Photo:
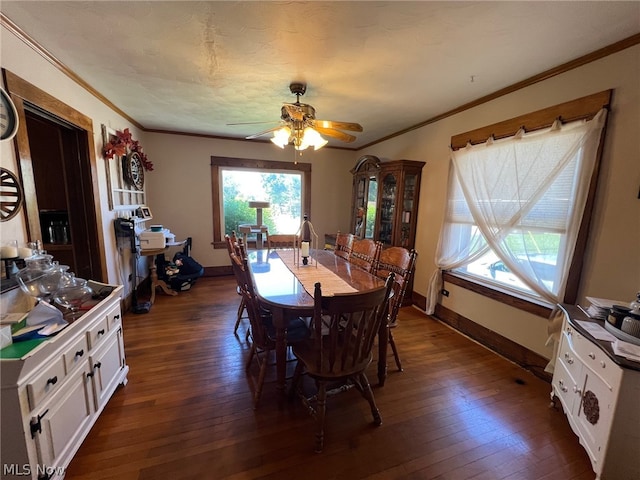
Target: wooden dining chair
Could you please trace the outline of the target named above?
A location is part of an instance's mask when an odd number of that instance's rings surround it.
[[[350,233],[343,233],[337,232],[336,239],[334,251],[336,255],[348,260],[350,254],[352,249],[353,243],[355,236]]]
[[[267,366],[275,364],[270,361],[271,354],[275,349],[275,330],[270,312],[261,306],[256,294],[246,258],[242,259],[232,253],[231,258],[236,268],[243,280],[242,294],[250,322],[250,328],[251,348],[245,367],[248,373],[255,358],[259,366],[259,372],[253,396],[254,409],[258,408],[263,389]],[[300,318],[289,320],[286,336],[287,344],[293,345],[309,337],[309,330],[306,322]]]
[[[237,272],[237,268],[231,258],[231,265],[234,276],[236,280],[236,288],[237,294],[241,296],[240,304],[237,311],[237,316],[234,328],[234,334],[236,334],[242,319],[245,318],[246,307],[243,295],[242,297],[243,280],[242,276]],[[232,235],[226,234],[224,238],[226,243],[229,255],[240,255],[240,250],[237,237],[235,237],[235,232],[232,232]]]
[[[393,335],[393,331],[398,325],[397,318],[398,312],[402,305],[408,287],[414,273],[417,254],[416,250],[409,250],[403,247],[389,247],[381,251],[375,267],[375,275],[381,278],[386,278],[392,271],[395,275],[395,279],[393,287],[393,294],[390,300],[387,322],[388,328],[388,344],[391,345],[397,367],[399,371],[403,370],[401,362]]]
[[[296,244],[296,234],[269,234],[267,238],[267,245],[269,250],[275,249],[286,248],[294,248]]]
[[[321,452],[324,444],[324,428],[327,396],[347,390],[352,386],[356,387],[369,404],[375,425],[379,426],[382,422],[365,370],[372,361],[372,348],[388,305],[388,299],[393,283],[393,274],[391,274],[384,285],[374,290],[363,292],[322,296],[321,284],[316,282],[314,293],[314,313],[311,323],[311,337],[293,346],[293,352],[298,360],[292,381],[292,394],[297,394],[316,420],[316,429],[315,452]],[[318,392],[311,397],[305,396],[301,381],[303,373],[314,379]],[[327,384],[343,382],[343,386],[327,392]]]
[[[357,266],[370,273],[374,270],[377,261],[382,248],[382,244],[371,239],[360,239],[356,238],[353,242],[352,249],[348,259],[350,263]]]

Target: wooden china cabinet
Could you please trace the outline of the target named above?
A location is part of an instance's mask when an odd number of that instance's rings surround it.
[[[410,249],[414,248],[416,229],[421,173],[425,162],[406,160],[399,160],[382,162],[375,156],[367,155],[360,158],[351,173],[353,174],[353,186],[351,232],[361,238],[369,238],[382,242],[384,246],[400,246]]]

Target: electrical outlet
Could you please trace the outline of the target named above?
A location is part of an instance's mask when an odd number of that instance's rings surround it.
[[[449,291],[445,289],[442,289],[441,292],[443,296],[448,297],[449,295]]]

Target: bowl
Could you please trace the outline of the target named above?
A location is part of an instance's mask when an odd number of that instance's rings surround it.
[[[151,231],[154,232],[160,232],[163,230],[163,226],[161,225],[151,225],[150,228]]]

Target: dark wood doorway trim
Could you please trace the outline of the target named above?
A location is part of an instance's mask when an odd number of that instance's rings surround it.
[[[94,280],[107,281],[105,245],[101,229],[102,224],[101,205],[97,180],[97,163],[95,152],[93,122],[90,118],[7,70],[2,69],[6,87],[16,107],[19,119],[19,127],[14,141],[19,172],[25,193],[25,208],[27,235],[30,240],[42,239],[36,191],[25,111],[25,104],[63,121],[79,129],[83,148],[78,153],[81,160],[88,163],[87,167],[90,173],[83,186],[92,198],[92,215],[96,220],[87,226],[90,242],[97,246],[92,259]]]

